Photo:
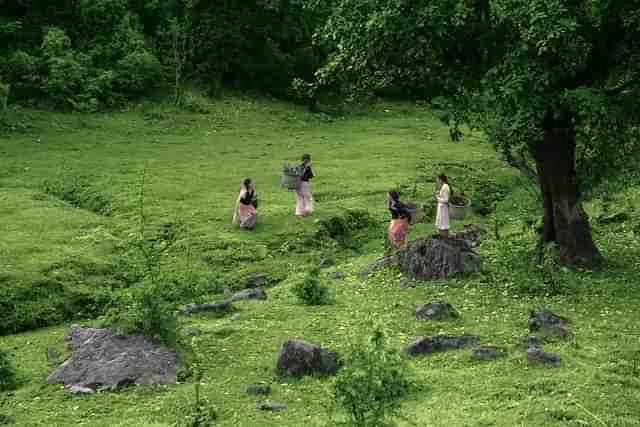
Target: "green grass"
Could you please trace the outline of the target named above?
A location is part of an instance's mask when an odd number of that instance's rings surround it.
[[[536,242],[523,223],[536,213],[532,190],[477,136],[455,145],[447,140],[448,132],[426,108],[392,102],[331,122],[292,106],[269,101],[235,97],[211,103],[209,114],[177,113],[164,105],[144,104],[109,115],[72,115],[25,111],[19,117],[34,126],[25,133],[0,136],[0,270],[6,279],[1,286],[32,286],[44,278],[55,278],[67,287],[89,293],[110,283],[114,244],[137,230],[139,182],[146,167],[145,210],[152,228],[180,220],[187,230],[165,261],[167,270],[190,268],[221,273],[230,280],[260,270],[286,280],[268,290],[269,300],[238,303],[241,321],[195,316],[187,324],[201,328],[205,375],[201,392],[218,406],[221,426],[331,426],[325,407],[331,404],[332,379],[279,380],[272,374],[280,345],[288,338],[303,338],[345,354],[370,331],[370,319],[383,321],[390,333],[388,345],[401,348],[416,337],[435,334],[478,333],[484,343],[505,347],[507,355],[492,363],[473,362],[467,350],[409,361],[420,387],[403,406],[404,415],[420,426],[640,426],[640,359],[638,303],[640,299],[640,249],[632,223],[595,227],[595,237],[610,263],[601,273],[557,271],[565,292],[552,296],[523,294],[522,281],[536,280],[538,273],[529,271],[527,255]],[[384,252],[382,236],[387,218],[384,192],[399,185],[418,192],[409,198],[420,202],[430,199],[439,162],[467,163],[473,170],[447,168],[455,191],[469,191],[473,183],[495,179],[511,190],[498,209],[502,241],[488,240],[479,250],[486,258],[485,274],[401,290],[397,271],[382,271],[363,281],[356,274]],[[137,387],[118,393],[105,393],[85,398],[72,398],[59,387],[41,384],[53,367],[47,363],[47,347],[62,349],[67,324],[0,338],[0,346],[10,352],[26,383],[13,394],[2,398],[0,411],[22,426],[168,426],[175,422],[177,407],[192,396],[192,383],[154,388]],[[328,218],[350,208],[367,208],[378,222],[355,251],[316,247],[288,251],[285,245],[316,231],[316,220]],[[571,319],[576,338],[546,347],[563,358],[562,369],[528,366],[523,346],[529,311],[543,305]],[[282,161],[295,161],[303,152],[311,152],[317,177],[312,184],[317,200],[316,216],[304,219],[294,217],[294,195],[278,187]],[[110,196],[113,205],[110,217],[75,207],[44,192],[44,182],[68,175],[85,176],[94,190]],[[302,306],[290,290],[322,256],[333,256],[339,263],[331,269],[349,274],[344,281],[327,280],[333,304],[324,306]],[[243,232],[231,225],[231,208],[243,177],[255,179],[260,198],[259,225],[255,232]],[[459,320],[435,323],[416,321],[412,313],[417,304],[445,298],[462,314]],[[289,407],[275,415],[255,410],[256,398],[243,395],[245,387],[262,380],[272,383],[273,398]],[[411,228],[412,239],[434,231],[430,221]],[[639,192],[629,188],[617,197],[637,205]],[[468,221],[492,227],[493,218],[470,217]],[[595,201],[587,209],[594,218],[603,207]],[[204,254],[210,257],[209,265],[199,261]]]

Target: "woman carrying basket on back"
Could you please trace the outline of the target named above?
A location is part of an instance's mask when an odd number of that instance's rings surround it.
[[[308,216],[312,214],[314,209],[314,203],[312,194],[310,190],[310,186],[309,182],[314,176],[311,166],[311,156],[305,153],[302,157],[302,163],[299,167],[300,173],[296,190],[296,216]]]

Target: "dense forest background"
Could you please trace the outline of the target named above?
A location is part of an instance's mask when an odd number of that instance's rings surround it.
[[[219,95],[224,87],[258,91],[280,97],[292,97],[291,85],[294,78],[310,80],[326,55],[323,48],[312,43],[312,35],[323,19],[321,9],[303,7],[304,2],[296,0],[227,0],[223,1],[137,0],[1,0],[0,6],[0,80],[10,85],[12,101],[45,100],[57,107],[80,110],[93,110],[110,107],[128,99],[138,97],[163,84],[189,83],[201,85],[214,95]]]

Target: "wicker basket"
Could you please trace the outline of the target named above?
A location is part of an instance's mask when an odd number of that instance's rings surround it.
[[[425,218],[424,209],[418,206],[417,204],[413,203],[407,203],[406,205],[408,210],[410,214],[410,224],[413,225],[415,224],[424,222],[424,216]]]
[[[289,167],[288,161],[284,163],[282,178],[281,179],[281,187],[289,189],[287,190],[292,191],[297,190],[301,172],[299,167]]]
[[[299,179],[299,175],[282,174],[281,187],[286,188],[291,191],[296,190],[298,186]]]
[[[449,204],[449,217],[452,219],[461,220],[465,219],[466,215],[471,203],[470,199],[464,196],[459,195],[455,197],[461,198],[465,201],[463,205],[455,204],[450,201]]]

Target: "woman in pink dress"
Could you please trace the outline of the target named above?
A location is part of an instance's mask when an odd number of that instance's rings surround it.
[[[449,210],[448,208],[451,192],[446,175],[440,174],[437,179],[440,190],[436,193],[437,207],[437,211],[435,224],[441,237],[448,238],[449,234]]]
[[[236,206],[234,211],[233,222],[234,224],[238,224],[241,228],[250,229],[255,228],[257,220],[257,198],[255,189],[255,185],[250,178],[246,178],[243,182],[241,189],[236,202]]]
[[[388,196],[388,208],[391,214],[392,219],[388,229],[388,242],[396,249],[401,248],[405,241],[409,230],[409,224],[410,214],[406,206],[401,202],[397,191],[389,191]]]
[[[312,194],[310,190],[310,186],[309,182],[314,176],[311,166],[311,156],[305,153],[302,157],[302,164],[300,165],[301,173],[296,191],[296,216],[308,216],[312,214],[314,209],[314,203]]]

